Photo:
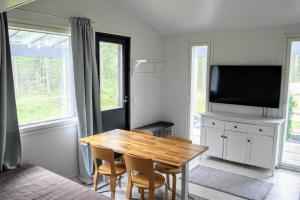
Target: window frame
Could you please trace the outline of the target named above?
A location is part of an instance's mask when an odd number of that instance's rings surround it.
[[[69,92],[73,93],[71,95],[75,98],[71,98],[72,100],[71,105],[74,105],[72,109],[74,114],[72,116],[42,121],[27,124],[19,125],[19,127],[21,135],[30,135],[36,132],[47,129],[59,127],[73,126],[78,124],[77,114],[76,107],[76,103],[74,91],[74,81],[71,75],[71,86],[73,86],[73,89]],[[71,39],[71,32],[69,27],[57,26],[44,26],[39,24],[35,24],[30,22],[17,22],[13,20],[11,21],[9,20],[8,28],[13,29],[27,31],[39,32],[53,34],[69,36]],[[70,60],[71,67],[71,71],[73,71],[72,58],[72,53],[71,55],[71,62]],[[70,49],[72,48],[70,45]]]
[[[278,109],[279,111],[278,116],[282,118],[287,119],[288,111],[289,83],[290,83],[290,58],[292,43],[294,41],[300,41],[300,34],[296,34],[298,33],[293,34],[289,33],[284,35],[284,54],[282,64],[282,76],[281,89],[280,106]],[[287,128],[287,122],[284,122],[284,123],[281,128],[281,131],[279,143],[279,162],[278,164],[280,168],[293,170],[300,171],[300,167],[291,164],[285,163],[283,163],[283,157],[284,151],[285,139]]]
[[[209,77],[210,73],[210,66],[213,62],[212,58],[213,48],[213,41],[211,40],[200,40],[198,41],[189,41],[188,44],[188,92],[187,101],[188,99],[187,108],[187,119],[186,136],[187,138],[191,138],[191,127],[192,129],[191,122],[191,105],[192,98],[191,100],[192,92],[192,55],[193,57],[192,51],[193,47],[198,46],[208,46],[207,66],[208,67],[206,71],[206,85],[209,86],[209,81],[210,81]],[[206,102],[205,111],[209,111],[210,104],[209,101],[209,90],[206,86]]]

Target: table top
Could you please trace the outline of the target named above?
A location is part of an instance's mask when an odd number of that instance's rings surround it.
[[[79,139],[80,143],[90,144],[92,143],[103,147],[112,149],[116,152],[124,154],[129,154],[153,160],[153,161],[174,166],[179,167],[206,151],[208,147],[201,145],[192,144],[188,144],[176,141],[169,139],[159,137],[146,135],[138,133],[117,129],[110,131]]]

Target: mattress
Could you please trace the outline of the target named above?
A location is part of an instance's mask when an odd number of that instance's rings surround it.
[[[109,199],[109,198],[97,193],[92,191],[88,188],[45,169],[41,167],[35,166],[27,166],[15,170],[0,174],[0,200],[66,200],[105,200]]]

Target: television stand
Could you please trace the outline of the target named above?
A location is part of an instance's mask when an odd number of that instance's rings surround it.
[[[281,135],[282,127],[285,120],[277,118],[264,118],[256,116],[251,116],[227,113],[207,112],[201,114],[201,130],[200,143],[203,145],[209,146],[209,150],[204,154],[206,155],[244,164],[256,166],[272,170],[272,176],[274,171],[279,162],[279,152],[278,152]]]

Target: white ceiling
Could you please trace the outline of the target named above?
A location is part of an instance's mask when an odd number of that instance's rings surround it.
[[[116,0],[125,8],[163,35],[188,33],[191,32],[203,32],[221,30],[236,29],[256,27],[273,26],[289,24],[300,23],[300,0]]]
[[[32,1],[35,1],[33,0],[0,0],[0,12],[3,12],[14,8],[19,6],[23,5]]]

